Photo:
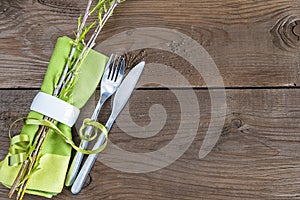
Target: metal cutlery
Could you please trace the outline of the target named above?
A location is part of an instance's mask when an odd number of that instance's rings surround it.
[[[122,80],[124,75],[125,63],[125,59],[124,57],[112,54],[106,66],[101,82],[100,98],[95,109],[91,118],[92,120],[97,121],[98,116],[101,109],[105,101],[115,93],[120,84]],[[76,152],[75,156],[72,162],[70,169],[69,169],[65,183],[66,186],[71,186],[75,180],[76,177],[80,167],[84,154],[80,153],[81,152]],[[91,136],[94,127],[88,126],[84,134],[87,136]],[[87,141],[82,140],[80,144],[80,148],[82,149],[86,149],[88,145],[89,142]]]
[[[117,91],[114,97],[113,103],[112,112],[105,126],[108,131],[109,132],[115,120],[119,114],[125,106],[129,99],[141,75],[145,65],[145,62],[141,62],[136,66],[132,69],[122,82]],[[78,194],[82,188],[83,185],[98,155],[99,154],[91,154],[93,155],[89,155],[83,166],[80,171],[70,191],[74,194]],[[98,148],[104,143],[106,139],[104,134],[102,133],[97,140],[97,141],[94,146],[93,149],[94,150]]]

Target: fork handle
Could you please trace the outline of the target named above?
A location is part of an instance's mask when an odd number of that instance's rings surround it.
[[[96,160],[97,156],[98,155],[89,155],[83,166],[78,175],[71,189],[72,194],[78,194],[81,190],[85,182],[88,175]]]
[[[67,187],[71,186],[74,182],[80,168],[80,166],[84,156],[84,154],[80,152],[76,152],[75,157],[74,157],[71,165],[66,178],[65,184]],[[87,149],[88,143],[87,141],[81,141],[80,146],[78,146],[82,149]]]
[[[78,194],[81,190],[85,182],[87,177],[91,170],[94,164],[99,153],[97,154],[90,154],[82,167],[78,175],[75,180],[75,181],[71,189],[72,194]],[[93,150],[94,150],[98,148],[104,143],[106,139],[104,134],[102,132],[98,139],[93,148]],[[107,130],[109,131],[112,123],[113,123],[114,120],[109,120],[109,121],[106,125],[106,126]],[[107,126],[108,125],[109,123],[109,126]]]
[[[71,165],[66,178],[65,185],[68,187],[72,185],[73,184],[75,180],[81,165],[84,155],[84,154],[80,152],[76,152],[75,157],[74,157]],[[109,97],[110,96],[106,96],[102,95],[101,96],[98,102],[91,118],[95,121],[97,120],[99,113],[104,103]],[[79,148],[85,150],[87,149],[89,142],[87,141],[81,140],[81,142]],[[87,126],[87,130],[86,134],[89,135],[91,134],[93,128],[89,126],[88,128]]]

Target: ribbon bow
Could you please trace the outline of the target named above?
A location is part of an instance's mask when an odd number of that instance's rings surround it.
[[[23,162],[27,159],[28,152],[30,144],[30,139],[28,135],[18,135],[10,139],[10,147],[9,152],[10,154],[9,159],[8,161],[10,166],[16,166]]]
[[[97,136],[98,130],[105,134],[106,140],[100,147],[94,150],[84,150],[80,148],[73,142],[72,138],[67,137],[55,124],[50,121],[42,119],[27,118],[24,124],[31,125],[35,125],[44,126],[50,129],[64,140],[67,144],[71,145],[73,149],[84,154],[95,154],[99,153],[105,149],[107,145],[108,136],[108,132],[106,128],[101,124],[97,122],[90,119],[85,119],[81,128],[80,129],[79,134],[81,139],[90,141],[95,139]],[[12,138],[11,137],[9,150],[10,154],[9,159],[9,166],[17,166],[21,163],[25,161],[30,153],[30,139],[28,135],[22,134],[23,135],[18,135]],[[92,126],[96,130],[94,135],[87,138],[87,136],[83,133],[84,129],[89,126]],[[9,131],[9,136],[11,131],[12,126],[17,122],[24,119],[19,119],[13,122]]]

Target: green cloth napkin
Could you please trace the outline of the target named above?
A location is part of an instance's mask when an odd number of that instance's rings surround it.
[[[52,131],[49,132],[42,149],[38,167],[34,172],[28,181],[28,185],[26,193],[43,196],[50,198],[54,195],[56,195],[62,191],[70,159],[72,149],[70,145],[66,144],[62,138]],[[108,58],[105,56],[95,51],[91,50],[90,52],[82,64],[76,84],[74,87],[72,96],[66,101],[78,108],[82,108],[94,92],[103,74],[104,68]],[[58,38],[58,40],[52,55],[42,86],[41,91],[48,94],[52,94],[56,85],[58,82],[72,47],[72,39],[65,37]],[[8,158],[10,155],[9,153],[4,160],[0,162],[0,182],[7,187],[11,187],[16,177],[21,165],[13,167],[8,165]],[[31,144],[39,127],[35,125],[24,125],[21,134],[29,135]],[[71,138],[71,128],[61,123],[55,123],[57,126],[66,136]],[[32,111],[28,114],[28,118],[42,119],[43,115]],[[75,56],[78,56],[78,51]]]

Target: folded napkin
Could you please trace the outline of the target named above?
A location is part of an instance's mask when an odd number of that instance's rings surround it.
[[[28,181],[26,193],[42,196],[50,198],[62,191],[70,159],[72,147],[64,141],[62,137],[50,130],[43,146],[38,162],[38,167],[34,169]],[[81,66],[77,81],[73,89],[72,95],[65,101],[80,109],[82,108],[94,92],[103,74],[104,68],[108,58],[105,56],[95,51],[91,50]],[[65,37],[58,38],[58,40],[52,55],[42,86],[41,91],[48,94],[52,95],[56,85],[58,82],[72,47],[72,39]],[[0,182],[10,189],[19,171],[22,164],[15,166],[9,166],[9,157],[12,155],[11,150],[4,160],[0,162]],[[24,125],[20,135],[25,136],[25,138],[29,138],[29,144],[32,144],[35,135],[39,127],[36,125]],[[61,130],[66,137],[71,138],[71,128],[66,125],[55,122],[56,126]],[[43,115],[33,111],[28,114],[28,118],[43,119]],[[79,51],[77,51],[76,56],[79,56]]]

